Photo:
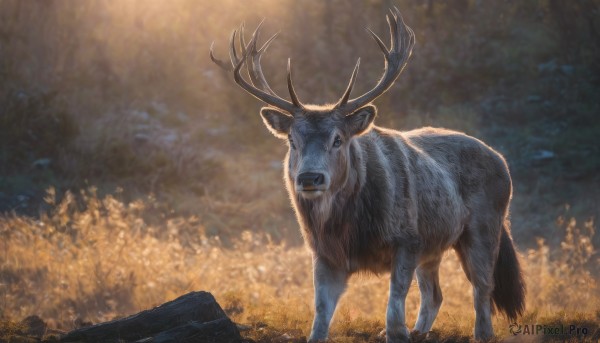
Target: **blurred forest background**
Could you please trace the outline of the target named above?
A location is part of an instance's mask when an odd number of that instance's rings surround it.
[[[101,320],[150,306],[195,288],[212,289],[198,268],[209,274],[218,290],[219,271],[234,269],[233,263],[250,263],[243,270],[274,275],[260,254],[291,253],[300,256],[292,268],[307,267],[293,274],[309,277],[309,256],[301,249],[302,240],[283,185],[281,161],[288,146],[270,135],[259,116],[260,103],[236,86],[231,76],[212,64],[207,53],[213,40],[217,56],[227,60],[229,35],[244,21],[249,32],[264,18],[263,39],[278,31],[282,32],[263,59],[264,72],[277,93],[285,95],[285,69],[288,56],[293,59],[297,92],[305,102],[326,103],[340,98],[358,56],[362,62],[354,95],[370,90],[383,70],[383,58],[364,28],[369,27],[385,38],[388,33],[384,16],[390,5],[397,5],[418,38],[413,56],[394,87],[375,102],[379,109],[378,125],[407,130],[427,125],[459,130],[479,138],[504,154],[512,171],[515,191],[512,206],[513,237],[520,250],[536,261],[559,293],[575,292],[582,311],[598,305],[598,236],[594,236],[594,220],[600,213],[600,0],[526,0],[514,1],[446,0],[295,1],[291,0],[215,1],[181,0],[88,0],[0,0],[0,230],[5,251],[0,268],[0,317],[18,319],[36,313],[63,329],[77,326],[76,320]],[[271,294],[272,278],[240,298],[233,296],[235,288],[217,291],[218,299],[230,305],[230,312],[252,321],[241,305],[295,286],[310,292],[310,284],[281,272],[282,281]],[[147,280],[160,271],[147,264],[150,257],[164,256],[154,264],[181,272],[176,279]],[[204,266],[215,248],[222,254],[242,254],[213,269]],[[562,285],[550,277],[559,270],[577,274],[577,281]]]

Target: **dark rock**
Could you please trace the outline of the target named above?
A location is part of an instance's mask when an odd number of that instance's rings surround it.
[[[193,322],[162,332],[147,342],[158,343],[175,343],[179,342],[183,343],[202,342],[210,343],[215,342],[239,342],[241,338],[240,334],[235,324],[228,318],[222,318],[212,321],[203,323]]]
[[[128,317],[75,330],[62,337],[61,342],[73,342],[77,341],[94,342],[125,342],[129,341],[152,342],[189,342],[193,341],[212,342],[232,342],[241,340],[238,328],[229,319],[211,294],[207,292],[191,292],[174,300],[161,305],[153,309],[144,311]]]

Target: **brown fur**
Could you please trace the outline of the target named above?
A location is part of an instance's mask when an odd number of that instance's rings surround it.
[[[326,108],[313,108],[311,112],[291,119],[289,131],[299,145],[306,146],[317,140],[328,141],[328,137],[340,132],[345,132],[345,142],[340,156],[332,159],[326,148],[301,152],[291,149],[286,156],[285,167],[286,184],[306,241],[316,257],[333,268],[352,273],[362,271],[378,272],[389,271],[395,251],[400,247],[416,253],[419,266],[438,259],[443,251],[453,247],[458,251],[470,281],[493,292],[495,305],[512,319],[523,311],[524,285],[512,241],[504,238],[508,232],[503,223],[508,223],[508,210],[512,189],[509,171],[503,157],[481,141],[461,133],[443,129],[427,128],[406,132],[401,132],[373,126],[369,123],[365,132],[355,136],[347,131],[347,124],[336,112]],[[295,181],[307,153],[324,155],[326,172],[331,175],[331,188],[318,199],[306,199],[296,192]],[[509,274],[515,279],[494,291],[494,286]],[[503,270],[493,269],[501,248],[503,253],[501,262]],[[434,291],[433,296],[441,299],[441,295]]]
[[[357,98],[349,99],[360,64],[358,60],[344,94],[336,104],[324,106],[305,105],[300,102],[293,87],[289,59],[287,78],[291,102],[277,96],[268,85],[260,67],[260,57],[274,37],[268,40],[261,49],[255,48],[260,25],[247,46],[240,27],[240,43],[247,52],[237,57],[235,46],[237,30],[232,35],[230,51],[234,79],[243,89],[271,106],[261,109],[261,115],[268,129],[279,138],[288,139],[290,149],[286,155],[284,176],[289,195],[306,241],[314,256],[315,316],[310,341],[327,339],[330,321],[350,274],[362,271],[380,272],[391,271],[390,294],[386,316],[386,335],[388,342],[407,341],[409,337],[405,322],[405,298],[416,271],[421,293],[421,305],[415,331],[430,331],[442,301],[438,270],[443,252],[452,247],[457,251],[466,274],[473,285],[476,316],[475,339],[490,339],[493,334],[491,322],[492,303],[512,319],[523,311],[525,289],[517,257],[508,228],[508,211],[512,188],[509,170],[502,156],[481,141],[461,133],[441,129],[427,128],[406,132],[401,132],[373,126],[377,111],[371,102],[391,87],[410,57],[415,41],[415,34],[404,22],[399,10],[393,7],[387,17],[390,30],[390,49],[374,32],[370,32],[383,53],[385,64],[383,76],[374,88]],[[247,63],[251,82],[246,81],[240,72]],[[226,69],[227,65],[214,57],[211,47],[211,60]]]

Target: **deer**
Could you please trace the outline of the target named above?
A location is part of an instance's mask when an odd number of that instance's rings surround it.
[[[399,10],[394,6],[386,16],[390,32],[389,48],[375,32],[366,28],[384,56],[384,73],[372,90],[350,99],[360,64],[358,59],[343,95],[334,104],[316,105],[301,102],[293,86],[290,58],[287,65],[287,85],[291,102],[278,96],[269,85],[262,71],[261,57],[279,33],[274,34],[261,47],[257,44],[262,23],[258,26],[247,43],[243,24],[232,33],[229,46],[230,64],[215,57],[212,43],[209,56],[213,62],[233,75],[234,81],[248,93],[268,105],[259,111],[265,125],[276,137],[287,141],[288,150],[284,159],[284,181],[304,239],[312,254],[315,310],[309,343],[328,339],[330,322],[350,276],[359,272],[390,273],[389,298],[387,305],[385,335],[387,342],[408,342],[413,333],[429,333],[442,303],[442,295],[439,282],[439,269],[444,251],[454,249],[472,286],[475,313],[474,336],[479,341],[494,337],[491,318],[496,309],[504,313],[510,321],[523,314],[526,289],[518,256],[510,230],[509,207],[512,196],[512,182],[508,166],[503,156],[480,140],[460,132],[428,127],[403,132],[374,125],[377,109],[373,101],[390,89],[405,67],[415,44],[415,33],[405,22]],[[411,333],[406,326],[405,300],[415,273],[420,293],[420,306],[417,319]]]

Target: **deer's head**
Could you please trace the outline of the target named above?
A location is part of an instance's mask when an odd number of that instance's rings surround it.
[[[389,49],[373,31],[367,29],[382,51],[385,61],[385,67],[383,76],[374,88],[360,97],[350,99],[350,94],[353,88],[360,63],[360,58],[357,62],[345,92],[334,105],[319,106],[302,104],[293,87],[290,62],[288,58],[287,83],[291,101],[279,97],[271,88],[264,77],[260,63],[262,55],[277,36],[273,35],[258,49],[257,42],[261,25],[257,27],[249,43],[246,44],[243,25],[232,33],[230,44],[231,67],[226,63],[215,58],[211,45],[210,58],[217,64],[228,71],[232,71],[236,83],[249,93],[270,106],[261,108],[260,113],[267,128],[277,137],[287,140],[289,145],[288,176],[293,182],[295,193],[306,199],[314,199],[333,189],[340,189],[348,179],[353,138],[365,133],[370,129],[377,112],[376,107],[370,103],[390,88],[405,66],[411,54],[415,41],[414,33],[404,22],[398,8],[393,8],[387,16],[390,31],[391,41]],[[249,82],[242,77],[244,65],[249,77]],[[240,53],[236,47],[236,37],[239,37]]]

